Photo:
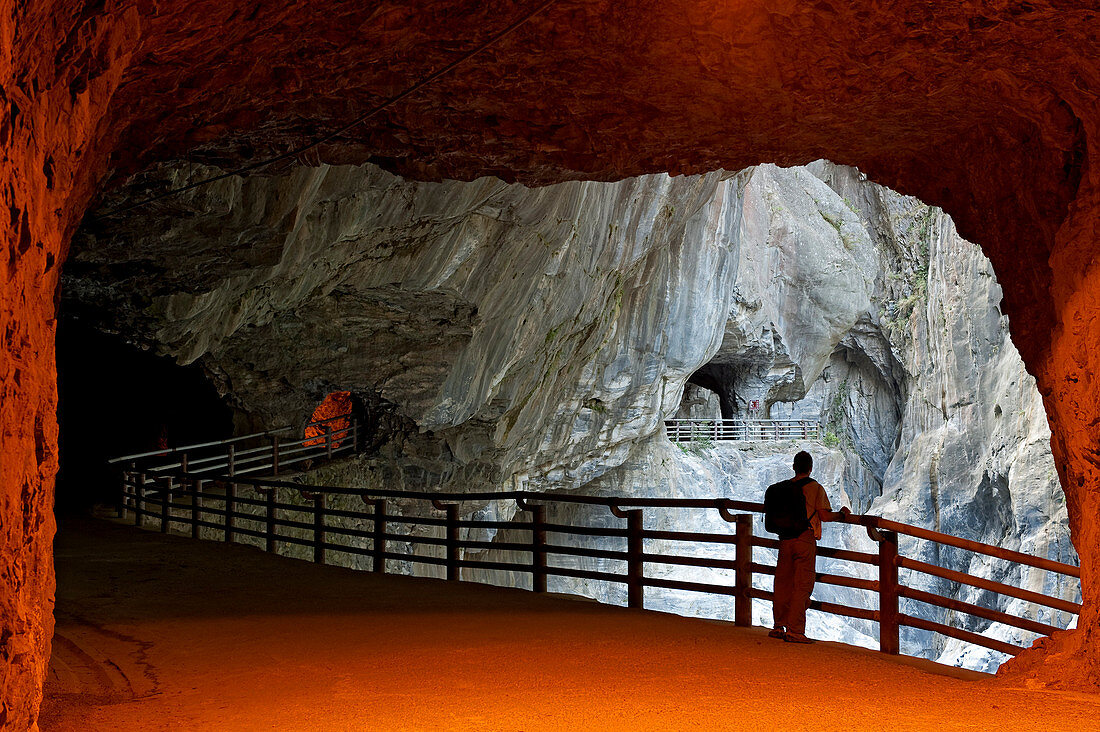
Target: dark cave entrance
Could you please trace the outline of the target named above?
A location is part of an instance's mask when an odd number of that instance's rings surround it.
[[[55,507],[59,514],[87,512],[97,504],[112,503],[116,500],[117,473],[106,461],[113,457],[194,442],[219,439],[232,435],[232,413],[197,365],[179,366],[170,359],[144,351],[71,318],[61,318],[58,325],[57,342],[59,449],[59,463]]]

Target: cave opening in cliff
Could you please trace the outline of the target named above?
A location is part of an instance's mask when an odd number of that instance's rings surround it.
[[[118,494],[118,470],[106,462],[109,458],[227,437],[232,433],[232,413],[198,366],[182,366],[124,342],[121,338],[100,331],[75,318],[63,317],[59,322],[57,341],[59,449],[59,468],[55,506],[59,513],[84,513],[99,504],[114,505]]]

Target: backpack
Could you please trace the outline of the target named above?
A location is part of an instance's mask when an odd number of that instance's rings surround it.
[[[806,499],[803,489],[813,478],[807,478],[785,480],[770,486],[766,491],[764,503],[765,509],[765,528],[767,532],[777,534],[780,539],[796,538],[812,526],[806,512]]]

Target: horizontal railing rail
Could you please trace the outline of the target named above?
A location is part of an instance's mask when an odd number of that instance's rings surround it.
[[[222,440],[203,442],[174,447],[168,447],[109,459],[107,464],[115,464],[128,461],[140,460],[145,458],[166,456],[188,451],[206,448],[223,446],[244,441],[282,433],[293,430],[289,426],[228,438]]]
[[[817,421],[808,420],[758,419],[670,419],[665,421],[666,433],[672,442],[709,441],[772,440],[821,440],[821,427]]]
[[[271,553],[288,544],[308,548],[315,562],[327,562],[333,553],[369,558],[372,571],[387,572],[393,562],[439,567],[448,579],[470,578],[473,570],[506,572],[529,577],[533,591],[546,591],[548,577],[590,580],[625,586],[627,606],[643,608],[646,587],[732,596],[734,623],[751,626],[751,600],[771,601],[772,592],[754,586],[754,578],[774,575],[775,567],[755,560],[754,549],[778,549],[778,540],[753,534],[754,516],[764,511],[761,503],[722,498],[678,499],[567,495],[519,491],[465,493],[391,490],[311,485],[238,473],[234,446],[228,445],[225,460],[205,463],[195,472],[186,457],[143,467],[134,462],[124,471],[119,516],[129,513],[140,527],[150,520],[164,532],[177,528],[226,540],[256,539]],[[874,553],[829,546],[819,546],[818,555],[841,565],[817,574],[817,582],[878,596],[857,606],[814,600],[811,610],[877,623],[881,651],[900,653],[899,629],[906,625],[1014,655],[1022,648],[1002,640],[900,612],[900,599],[916,602],[1036,633],[1052,633],[1057,626],[908,586],[899,580],[899,570],[923,573],[1070,614],[1080,613],[1079,603],[905,557],[898,552],[899,534],[1074,578],[1081,577],[1076,566],[873,516],[837,514],[828,517],[842,524],[862,527],[878,547]],[[729,532],[656,529],[643,526],[646,510],[717,511]],[[604,522],[622,521],[622,525],[594,525],[550,520],[547,510],[568,505],[608,509]],[[489,503],[514,501],[518,520],[461,517],[463,505],[470,514]],[[655,576],[652,569],[692,567],[720,573],[713,582],[688,581],[671,576]],[[273,448],[257,448],[263,470],[283,466],[276,436]],[[322,445],[301,454],[336,454],[330,429]],[[615,546],[588,547],[583,542],[596,538]],[[354,436],[358,427],[353,422],[345,431]],[[306,439],[284,444],[305,446]]]
[[[284,439],[279,437],[291,428],[280,428],[216,441],[206,442],[135,454],[112,459],[111,464],[126,463],[128,471],[163,475],[178,471],[187,475],[239,477],[250,475],[277,475],[291,467],[347,455],[357,451],[359,442],[359,422],[350,415],[340,415],[311,422],[305,428],[306,436],[299,439]],[[265,438],[270,441],[260,445],[246,444]]]

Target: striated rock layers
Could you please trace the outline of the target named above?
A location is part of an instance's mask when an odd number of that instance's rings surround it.
[[[1097,684],[1100,607],[1091,588],[1100,563],[1098,402],[1096,222],[1100,204],[1096,183],[1098,15],[1091,3],[1034,0],[1026,3],[824,2],[555,2],[450,73],[369,117],[366,113],[542,7],[507,2],[273,3],[31,0],[0,5],[0,196],[7,212],[0,284],[3,461],[0,465],[0,655],[3,659],[0,719],[17,728],[33,726],[49,633],[50,488],[54,471],[53,294],[70,235],[99,187],[157,162],[181,158],[230,166],[303,145],[362,119],[307,155],[332,163],[378,162],[418,177],[474,178],[488,174],[538,183],[671,171],[699,173],[772,161],[795,165],[824,157],[858,166],[879,181],[942,206],[989,255],[1005,289],[1004,307],[1025,363],[1037,379],[1054,429],[1053,448],[1085,574],[1083,630],[1062,640],[1046,678]]]
[[[329,391],[350,390],[368,404],[397,415],[386,449],[401,452],[400,473],[386,460],[387,481],[418,488],[452,484],[467,489],[495,489],[522,471],[551,486],[579,486],[621,459],[638,437],[653,433],[679,403],[684,382],[717,349],[729,305],[741,211],[736,179],[722,172],[695,177],[648,176],[616,183],[567,183],[535,189],[487,178],[469,183],[416,183],[372,167],[322,167],[273,178],[228,180],[173,202],[174,216],[133,217],[131,224],[78,235],[63,289],[74,313],[90,319],[104,313],[101,324],[188,362],[199,359],[240,410],[267,425],[303,422]],[[234,242],[238,256],[226,256],[226,238]],[[423,448],[423,461],[407,459]]]
[[[721,349],[701,371],[739,417],[751,399],[760,399],[772,418],[814,419],[823,425],[827,449],[818,444],[810,450],[824,459],[819,478],[835,499],[849,502],[853,509],[1071,563],[1078,561],[1069,538],[1067,512],[1049,448],[1050,434],[1038,391],[1010,340],[1000,290],[988,261],[976,246],[962,239],[942,212],[867,181],[855,170],[820,162],[801,169],[757,168],[744,191],[743,226],[733,305]],[[664,485],[698,485],[695,495],[707,495],[718,485],[733,496],[758,501],[763,487],[780,476],[796,446],[742,450],[726,444],[670,464],[658,439],[641,445],[624,466],[603,476],[589,491],[662,493]],[[1079,598],[1078,584],[1044,572],[1024,570],[962,552],[902,540],[905,555],[1074,600]],[[908,629],[903,636],[905,652],[992,671],[1006,656]],[[911,573],[903,579],[917,587],[971,602],[994,603],[1010,612],[1065,628],[1071,616]],[[904,611],[1028,646],[1034,636],[999,624],[959,617],[908,600]],[[818,617],[810,625],[819,634],[859,643],[873,637],[873,627]],[[719,399],[712,391],[709,399],[688,386],[680,411],[714,418]],[[865,605],[869,599],[849,590],[824,586],[816,590],[818,599]],[[694,598],[692,612],[728,616],[726,603]],[[836,529],[832,539],[847,545],[866,540],[858,532]]]
[[[759,168],[695,177],[646,176],[617,183],[567,183],[536,189],[484,179],[470,183],[415,183],[372,167],[308,168],[270,179],[232,178],[176,199],[169,209],[79,233],[65,274],[66,310],[188,362],[198,359],[240,411],[266,426],[304,422],[328,392],[348,389],[377,414],[373,452],[349,464],[324,469],[312,480],[419,489],[491,490],[522,481],[551,490],[628,495],[759,498],[764,487],[787,473],[793,444],[686,455],[665,441],[660,420],[677,412],[742,412],[750,399],[761,399],[771,417],[814,419],[825,425],[826,445],[814,444],[820,478],[840,505],[1065,561],[1075,561],[1039,396],[1011,342],[989,261],[938,210],[869,182],[854,170],[820,162],[806,168]],[[931,556],[927,546],[903,545],[910,555],[1077,599],[1077,585],[1016,574],[957,553]],[[905,640],[907,652],[993,669],[1002,658],[913,632]],[[731,610],[723,598],[652,592],[655,607],[725,618]],[[825,637],[872,644],[873,625],[818,617],[812,630]],[[714,511],[688,517],[673,512],[651,517],[659,526],[723,524]],[[616,588],[559,579],[557,588],[614,600]],[[851,589],[821,587],[820,598],[859,606],[872,602]],[[609,523],[612,516],[580,506],[559,517]],[[177,168],[159,172],[179,185],[211,171]],[[1064,626],[1068,620],[1020,606],[1011,611]],[[968,623],[965,628],[1028,641],[1012,630]],[[831,538],[849,546],[867,539],[838,528]],[[959,588],[921,584],[940,593],[975,601]],[[490,515],[512,517],[516,507],[485,505]],[[715,392],[684,383],[701,375]],[[923,607],[914,614],[951,621]]]

